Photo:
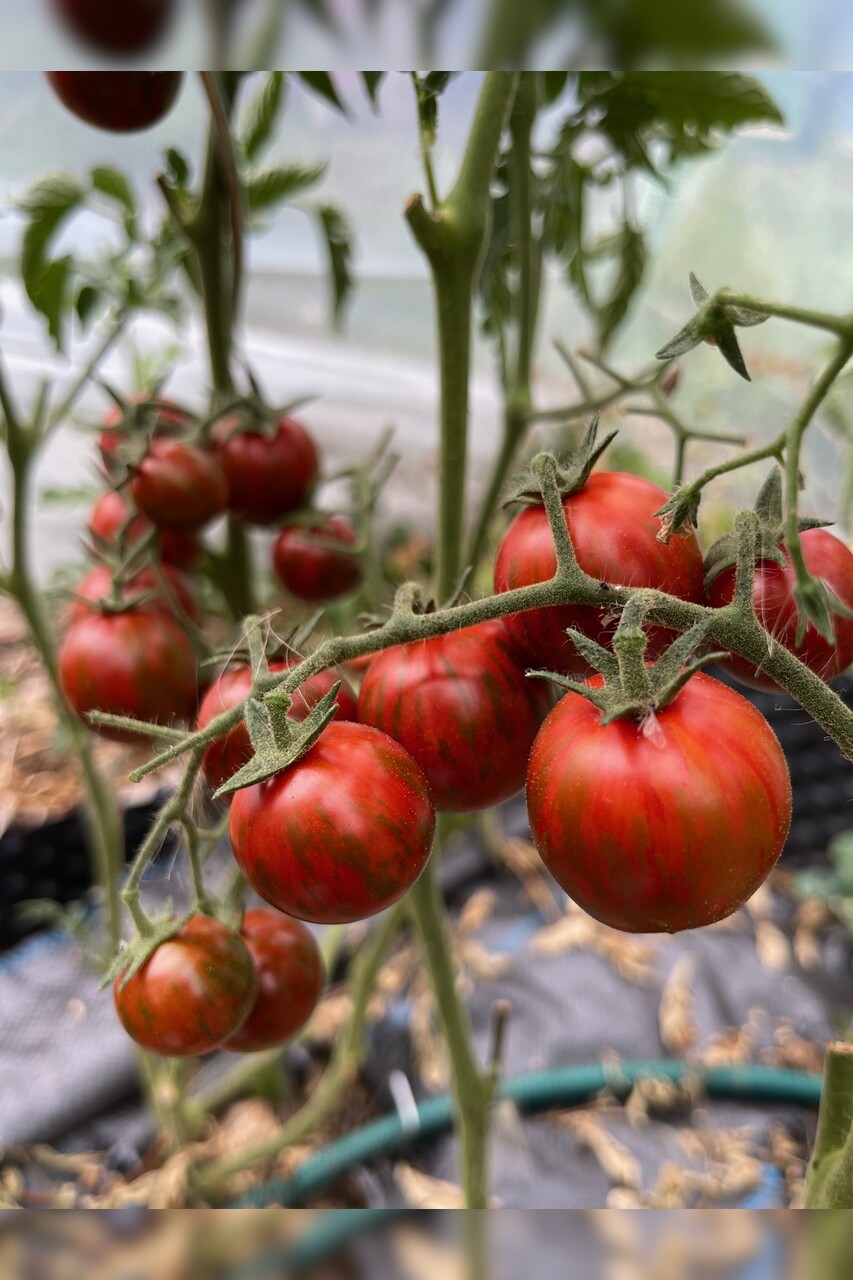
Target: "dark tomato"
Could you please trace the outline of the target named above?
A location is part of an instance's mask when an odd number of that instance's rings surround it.
[[[52,0],[54,9],[72,33],[94,48],[106,53],[130,56],[143,52],[163,36],[175,10],[175,0],[124,0],[118,5],[115,0]]]
[[[219,459],[215,453],[184,442],[169,440],[154,440],[148,452],[136,469],[130,487],[135,506],[159,528],[184,533],[197,531],[225,510],[227,502],[227,484]]]
[[[150,410],[151,417],[144,425],[149,428],[153,428],[154,437],[176,438],[188,431],[192,424],[192,417],[177,405],[162,401],[156,410]],[[130,436],[122,430],[123,415],[118,406],[114,406],[105,415],[98,441],[99,450],[105,465],[109,471],[115,465],[117,452],[122,445],[128,443]],[[141,402],[141,397],[131,397],[127,404],[132,406]]]
[[[601,712],[578,694],[567,693],[544,722],[530,755],[527,790],[528,812],[534,841],[547,868],[570,897],[600,922],[628,932],[672,932],[704,926],[730,915],[756,891],[771,870],[784,845],[791,817],[791,787],[786,762],[777,739],[761,715],[741,695],[706,675],[695,675],[669,705],[644,721],[620,718],[602,726]],[[601,686],[600,676],[589,683]]]
[[[704,576],[702,555],[695,533],[676,534],[667,545],[657,540],[661,522],[653,514],[664,505],[669,495],[646,479],[620,472],[594,472],[582,488],[565,499],[562,506],[579,565],[591,577],[614,585],[654,587],[694,602],[701,602]],[[569,626],[608,646],[619,619],[591,606],[557,606],[516,614],[505,620],[521,657],[527,663],[565,672],[587,674],[588,668],[565,633]],[[526,506],[508,527],[497,554],[494,581],[497,593],[549,580],[556,572],[556,558],[549,524],[543,506]],[[660,627],[649,629],[649,657],[658,653],[674,636]]]
[[[70,706],[83,720],[94,709],[166,725],[191,718],[197,704],[197,665],[192,646],[178,624],[164,613],[143,609],[131,609],[124,613],[110,614],[94,613],[70,628],[59,650],[59,671],[62,690]],[[95,729],[104,736],[127,742],[140,741],[144,736],[105,728]]]
[[[173,107],[177,99],[183,78],[183,71],[120,71],[95,72],[51,71],[44,73],[63,105],[85,123],[107,131],[124,133],[144,130],[160,122]]]
[[[283,1044],[297,1033],[309,1019],[318,1001],[325,979],[323,959],[313,934],[300,922],[272,910],[256,909],[246,913],[241,933],[258,974],[259,992],[249,1017],[223,1046],[230,1051],[253,1052]]]
[[[229,489],[229,510],[240,518],[254,524],[266,525],[306,505],[319,473],[319,454],[312,436],[297,420],[285,416],[280,422],[274,435],[269,437],[254,431],[235,431],[235,419],[223,419],[214,430],[214,438],[220,446]]]
[[[343,547],[355,547],[358,541],[357,531],[347,517],[333,515],[312,526],[291,525],[284,528],[276,540],[273,550],[274,567],[279,580],[294,597],[308,603],[319,603],[338,598],[354,590],[361,581],[361,566],[357,555],[347,551],[337,552],[332,544],[339,544]]]
[[[304,756],[268,781],[237,791],[232,804],[229,832],[237,861],[248,882],[266,902],[287,914],[316,923],[344,923],[369,917],[400,899],[416,881],[428,861],[436,817],[426,781],[418,765],[398,743],[373,728],[357,724],[332,722]]]
[[[125,1030],[141,1047],[166,1057],[195,1057],[215,1049],[237,1030],[250,1013],[258,992],[258,979],[249,949],[240,936],[212,917],[196,914],[176,934],[159,945],[139,971],[121,988],[121,976],[114,982],[114,1003]]]
[[[552,702],[549,686],[541,680],[528,679],[512,657],[510,641],[501,622],[487,622],[437,638],[396,647],[377,654],[362,683],[358,706],[359,720],[384,731],[401,743],[424,770],[437,810],[467,811],[491,807],[523,788],[529,751],[542,720]]]
[[[241,721],[229,732],[206,749],[202,765],[205,776],[212,787],[217,788],[236,773],[254,755],[245,722]],[[222,673],[205,695],[199,710],[198,729],[204,729],[212,719],[240,703],[249,695],[252,685],[252,673],[248,666],[236,666]],[[319,701],[328,693],[339,678],[331,671],[323,671],[311,677],[297,690],[290,712],[291,718],[301,722]],[[357,718],[355,697],[346,682],[342,682],[337,698],[339,720],[353,721]],[[270,671],[283,671],[292,666],[293,662],[271,662]]]
[[[93,536],[108,545],[114,545],[123,529],[129,548],[141,541],[153,528],[151,522],[144,516],[137,514],[129,521],[131,509],[122,494],[114,490],[106,491],[96,502],[89,517],[88,527]],[[160,558],[164,563],[183,569],[191,569],[197,563],[201,548],[193,535],[162,530],[157,533],[156,543]]]
[[[757,616],[774,643],[784,646],[824,680],[831,681],[853,663],[853,620],[837,613],[833,614],[834,642],[828,642],[811,622],[807,624],[802,645],[796,646],[798,612],[794,596],[796,577],[787,549],[783,547],[786,563],[784,568],[771,560],[758,560],[752,593]],[[813,577],[823,582],[842,603],[853,609],[853,554],[840,540],[824,529],[812,529],[801,533],[801,544],[806,565]],[[767,675],[738,655],[732,655],[720,665],[743,684],[776,693],[779,687]],[[728,604],[733,599],[736,573],[734,567],[725,570],[712,580],[706,593],[707,602],[716,608]]]
[[[67,621],[70,626],[98,611],[98,603],[112,598],[112,573],[106,565],[98,565],[77,586],[74,593],[79,599],[72,602]],[[126,584],[122,594],[125,599],[130,600],[143,595],[152,595],[139,607],[171,614],[178,612],[164,592],[153,568],[145,568]],[[193,620],[198,621],[200,616],[198,603],[192,583],[179,569],[163,564],[161,570],[182,609]],[[92,602],[92,608],[86,605],[83,600]]]

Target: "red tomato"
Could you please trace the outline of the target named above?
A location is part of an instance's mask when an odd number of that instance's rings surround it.
[[[289,592],[298,599],[311,603],[321,603],[347,594],[355,589],[361,581],[361,568],[358,556],[350,552],[338,552],[323,543],[337,543],[345,547],[354,547],[358,541],[357,531],[350,520],[340,515],[333,515],[312,526],[291,525],[284,528],[276,540],[273,550],[274,569],[279,579]]]
[[[227,484],[218,457],[212,452],[184,442],[155,439],[146,455],[137,467],[130,485],[131,494],[136,505],[157,527],[184,533],[197,531],[225,510],[227,502]]]
[[[152,409],[149,421],[155,437],[176,438],[187,432],[192,424],[192,417],[179,406],[165,401],[160,403],[156,410]],[[99,436],[98,445],[104,463],[108,471],[115,465],[117,452],[121,445],[128,443],[129,436],[120,429],[123,421],[122,411],[114,405],[104,416],[102,429]],[[132,396],[128,402],[129,407],[143,402],[143,397]]]
[[[293,1037],[308,1021],[319,999],[325,977],[323,959],[313,934],[300,922],[272,910],[257,909],[246,912],[241,932],[254,964],[259,984],[258,995],[249,1017],[223,1046],[232,1052],[254,1052],[282,1044]]]
[[[229,732],[206,749],[202,764],[203,771],[212,788],[218,788],[252,758],[253,752],[246,723],[242,721]],[[248,666],[235,666],[223,672],[210,688],[201,703],[197,728],[204,729],[212,719],[240,703],[249,695],[252,685],[252,673]],[[301,722],[316,705],[331,689],[339,677],[327,670],[314,675],[297,690],[290,712],[291,718]],[[343,681],[337,695],[338,720],[353,721],[357,718],[355,698],[347,683]],[[294,665],[294,661],[270,662],[270,671],[283,671]]]
[[[853,620],[837,613],[833,614],[834,643],[828,642],[812,624],[808,623],[802,644],[796,647],[798,612],[794,596],[796,577],[787,549],[782,547],[786,562],[785,568],[768,559],[757,561],[753,591],[753,599],[757,617],[774,641],[788,649],[824,680],[831,681],[853,663]],[[853,554],[840,540],[824,529],[812,529],[801,533],[801,543],[806,565],[813,577],[823,582],[842,603],[853,609]],[[745,685],[775,693],[780,687],[760,670],[737,655],[731,655],[721,666]],[[734,593],[736,573],[732,567],[723,571],[712,580],[706,592],[707,602],[715,608],[731,603]]]
[[[667,545],[657,540],[661,522],[652,514],[663,506],[669,495],[646,479],[620,472],[593,472],[583,487],[563,500],[566,522],[580,567],[590,576],[613,585],[654,587],[696,603],[701,602],[704,574],[702,555],[695,533],[676,534]],[[587,674],[588,668],[565,633],[569,626],[608,646],[619,619],[591,606],[556,606],[512,615],[504,620],[525,662],[558,671]],[[557,569],[551,529],[543,506],[527,506],[512,521],[499,548],[493,577],[497,593],[549,580]],[[674,637],[662,628],[651,628],[648,654],[653,657]]]
[[[175,9],[175,0],[122,0],[122,4],[116,4],[116,0],[53,0],[53,7],[70,31],[93,47],[103,52],[128,56],[144,52],[164,34]]]
[[[258,993],[258,979],[249,949],[241,937],[216,919],[203,915],[193,916],[176,934],[159,945],[139,971],[122,988],[120,976],[113,986],[117,1013],[126,1031],[142,1047],[163,1056],[192,1057],[207,1053],[227,1040],[249,1016]]]
[[[125,528],[128,547],[142,540],[153,527],[150,521],[144,516],[137,514],[128,525],[130,508],[122,494],[114,490],[108,490],[96,501],[89,518],[88,527],[92,535],[108,545],[115,544],[121,531]],[[183,569],[192,569],[197,562],[200,554],[200,546],[193,535],[166,530],[157,533],[157,543],[160,559],[165,563]]]
[[[380,729],[400,742],[424,770],[437,810],[466,811],[487,808],[509,798],[523,787],[530,748],[552,700],[550,688],[544,681],[528,679],[516,663],[502,622],[486,622],[438,638],[391,648],[377,655],[363,680],[358,703],[359,720]]]
[[[704,926],[730,915],[754,893],[771,870],[783,847],[791,819],[791,785],[782,749],[763,717],[741,695],[701,673],[692,677],[671,703],[643,722],[623,718],[602,726],[601,712],[579,694],[567,693],[547,717],[533,746],[528,770],[527,801],[532,835],[543,861],[562,888],[587,912],[605,924],[629,932],[672,932]],[[599,675],[589,682],[598,688],[603,683]]]
[[[124,133],[144,130],[160,122],[173,107],[177,99],[183,78],[183,71],[122,71],[112,72],[80,71],[51,71],[44,73],[61,102],[73,114],[86,123],[107,131]]]
[[[167,725],[191,718],[197,705],[197,663],[191,644],[178,623],[161,612],[136,608],[117,614],[94,613],[70,628],[59,650],[59,671],[62,690],[70,706],[83,719],[93,709]],[[90,725],[103,736],[127,742],[145,741],[144,736]]]
[[[257,431],[235,431],[235,419],[223,419],[214,429],[214,438],[220,447],[229,488],[229,510],[238,517],[251,523],[262,525],[270,524],[285,515],[306,505],[319,474],[319,454],[313,438],[299,422],[289,417],[282,417],[274,436],[268,437]]]
[[[68,625],[72,626],[98,612],[98,603],[112,598],[112,573],[107,565],[98,565],[76,586],[74,595],[83,599],[72,601],[68,617]],[[175,612],[171,602],[164,594],[154,568],[145,568],[124,586],[123,597],[128,599],[145,594],[155,593],[155,597],[139,607],[170,614]],[[184,612],[195,621],[199,621],[200,613],[197,598],[191,582],[179,569],[163,564],[161,569]],[[83,600],[92,602],[92,607],[87,607]]]
[[[249,884],[272,906],[300,919],[318,923],[344,923],[366,918],[396,902],[417,881],[429,857],[436,816],[421,769],[400,745],[377,730],[357,724],[332,722],[304,756],[268,781],[237,791],[231,807],[230,834],[236,859]]]

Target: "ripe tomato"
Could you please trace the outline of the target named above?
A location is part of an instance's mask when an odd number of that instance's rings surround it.
[[[434,639],[395,647],[378,654],[365,675],[358,702],[359,721],[380,729],[400,742],[424,770],[437,810],[468,811],[491,807],[523,788],[529,750],[551,702],[550,688],[544,681],[527,679],[516,663],[502,622],[486,622]]]
[[[156,408],[146,412],[145,426],[153,429],[153,436],[158,437],[177,438],[188,431],[192,425],[192,417],[178,405],[165,401]],[[104,416],[102,428],[98,440],[98,446],[105,465],[108,471],[116,465],[118,449],[129,441],[129,436],[121,428],[124,416],[118,406],[113,406]],[[128,405],[133,406],[142,403],[142,397],[135,396],[129,399]]]
[[[175,0],[125,0],[118,6],[114,0],[53,0],[53,7],[70,31],[96,49],[108,53],[130,56],[143,52],[164,34],[169,21],[174,16]]]
[[[347,594],[357,587],[361,579],[361,568],[358,556],[350,552],[338,552],[323,543],[337,543],[345,547],[354,547],[358,541],[357,531],[349,519],[339,515],[333,515],[312,526],[291,525],[284,528],[276,540],[273,550],[274,569],[279,579],[289,592],[298,599],[311,603],[321,603]]]
[[[853,663],[853,619],[833,613],[834,643],[827,641],[812,623],[808,623],[802,644],[796,645],[798,612],[794,596],[796,577],[787,549],[783,547],[786,563],[784,568],[770,559],[757,561],[752,599],[759,620],[775,642],[790,650],[813,671],[826,681],[831,681]],[[810,574],[825,584],[840,601],[853,608],[853,554],[840,540],[824,529],[805,530],[800,536],[803,553]],[[778,685],[760,670],[734,653],[720,665],[737,679],[748,686],[773,692],[778,691]],[[730,603],[734,594],[736,571],[731,566],[711,580],[706,592],[707,603],[717,608]]]
[[[669,495],[644,478],[621,472],[593,472],[584,486],[564,499],[563,508],[579,565],[589,576],[614,585],[654,587],[694,602],[701,602],[704,576],[702,554],[695,533],[676,534],[667,545],[656,540],[661,522],[652,514],[661,508]],[[524,661],[558,671],[587,674],[588,668],[564,632],[571,626],[607,646],[619,620],[592,606],[557,606],[514,614],[505,621]],[[505,534],[495,562],[494,586],[497,593],[549,580],[556,572],[556,558],[548,518],[542,506],[527,506],[516,516]],[[649,630],[649,656],[658,653],[674,637],[661,627]]]
[[[782,749],[763,717],[739,693],[700,673],[691,678],[673,701],[644,722],[622,718],[602,726],[601,712],[580,695],[568,692],[546,719],[534,743],[528,768],[527,801],[532,835],[544,863],[563,889],[587,912],[605,924],[629,932],[672,932],[704,926],[726,917],[743,904],[763,882],[782,850],[791,818],[791,785]],[[600,688],[600,675],[589,682]]]
[[[147,453],[136,469],[130,484],[130,491],[136,506],[159,528],[181,532],[195,532],[224,512],[227,502],[227,485],[221,465],[216,454],[185,442],[155,439]]]
[[[212,788],[218,788],[252,758],[253,752],[246,723],[242,721],[222,738],[213,743],[205,752],[202,764],[203,771]],[[205,695],[200,706],[197,728],[202,730],[218,715],[242,702],[250,693],[252,685],[252,674],[249,667],[241,665],[229,669],[222,673]],[[330,691],[338,677],[329,670],[314,675],[297,690],[290,713],[293,720],[302,721],[319,701]],[[357,718],[355,697],[345,681],[337,693],[338,720],[353,721]],[[295,664],[291,661],[270,662],[270,671],[283,671]]]
[[[282,1044],[294,1036],[308,1021],[319,999],[325,977],[323,959],[313,934],[300,922],[272,910],[257,909],[246,912],[241,932],[258,976],[259,989],[255,1003],[248,1018],[237,1031],[226,1040],[224,1047],[233,1052],[255,1052]]]
[[[229,488],[229,510],[237,517],[254,524],[267,525],[306,504],[319,474],[319,453],[313,438],[299,422],[289,417],[283,417],[271,438],[257,431],[235,431],[236,419],[223,419],[214,429],[214,438],[220,448]]]
[[[304,756],[268,781],[235,792],[231,810],[230,835],[236,859],[249,884],[272,906],[300,919],[318,923],[344,923],[366,918],[396,902],[416,882],[429,857],[436,816],[424,777],[418,765],[398,743],[373,728],[357,724],[332,722]]]
[[[49,71],[45,75],[62,103],[69,111],[87,124],[112,132],[132,132],[144,130],[160,122],[175,105],[183,78],[183,71],[105,71]]]
[[[136,514],[128,525],[131,509],[121,492],[109,489],[96,502],[89,517],[88,528],[93,536],[108,545],[115,544],[121,531],[125,528],[128,549],[145,537],[154,527],[144,515]],[[200,555],[200,546],[193,535],[166,530],[157,533],[157,543],[160,558],[164,563],[183,569],[193,569]]]
[[[167,725],[192,717],[197,701],[197,661],[190,642],[178,623],[161,612],[135,607],[123,613],[109,614],[94,613],[76,623],[66,634],[59,651],[59,671],[62,690],[70,706],[83,719],[93,709]],[[130,743],[145,740],[144,736],[90,725],[103,736]]]
[[[196,1057],[221,1045],[249,1016],[258,993],[258,979],[249,949],[241,937],[216,919],[203,915],[193,916],[176,934],[159,945],[139,971],[121,988],[121,976],[114,983],[114,997],[117,1013],[127,1033],[144,1048],[167,1057]]]
[[[72,626],[98,612],[98,603],[112,598],[112,573],[107,565],[98,565],[77,586],[74,593],[79,599],[72,602],[68,617],[68,625]],[[157,611],[170,615],[176,612],[171,602],[164,594],[154,568],[145,568],[124,586],[123,597],[128,599],[145,594],[153,594],[154,598],[145,602],[140,608]],[[199,621],[200,613],[197,598],[191,582],[180,570],[165,564],[160,567],[182,609],[192,620]],[[92,607],[87,607],[83,600],[92,602]]]

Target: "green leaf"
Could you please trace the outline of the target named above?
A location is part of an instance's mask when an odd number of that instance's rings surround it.
[[[248,176],[245,183],[247,205],[250,212],[257,212],[278,204],[311,187],[321,180],[327,169],[326,163],[314,165],[288,165],[265,170]]]
[[[361,74],[364,85],[374,109],[377,107],[377,99],[379,89],[387,73],[383,71],[362,71]]]
[[[448,71],[429,72],[424,78],[416,74],[413,76],[416,92],[420,123],[427,145],[432,146],[436,140],[438,117],[438,98],[442,95],[453,78],[460,73]]]
[[[562,94],[568,81],[568,71],[546,71],[541,73],[544,101],[549,105],[554,103]]]
[[[275,70],[267,77],[260,91],[250,103],[238,130],[238,138],[249,161],[255,160],[268,142],[284,100],[285,78],[283,71]]]
[[[166,171],[172,185],[180,189],[186,188],[190,179],[190,165],[183,153],[174,148],[169,148],[166,153]]]
[[[27,218],[27,225],[23,236],[21,254],[21,275],[27,294],[35,308],[47,319],[50,332],[58,348],[62,348],[64,332],[63,322],[70,306],[68,284],[72,270],[72,259],[67,256],[56,262],[49,260],[49,246],[65,220],[84,203],[85,189],[74,175],[58,174],[35,182],[17,205]]]
[[[328,72],[324,71],[299,71],[294,73],[306,86],[329,103],[348,118],[347,109],[339,97],[336,87]]]
[[[92,285],[85,285],[79,290],[75,304],[75,308],[82,327],[86,328],[93,314],[97,309],[103,298],[102,291]]]
[[[353,285],[353,279],[351,269],[352,247],[352,236],[350,227],[342,211],[331,205],[322,205],[316,211],[328,256],[332,287],[333,313],[333,321],[336,327],[340,327],[344,310]]]
[[[93,189],[119,205],[124,212],[124,224],[129,239],[137,240],[137,203],[135,194],[126,175],[116,168],[108,166],[101,166],[93,170],[91,176]]]
[[[626,316],[632,299],[643,278],[648,255],[643,233],[626,223],[622,230],[618,274],[608,298],[598,309],[597,322],[600,349],[604,351],[613,335]]]

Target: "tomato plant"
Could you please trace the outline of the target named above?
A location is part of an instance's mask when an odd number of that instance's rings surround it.
[[[144,130],[160,122],[171,110],[177,99],[183,78],[182,71],[106,71],[51,71],[45,73],[58,98],[67,109],[86,123],[103,130],[122,133]]]
[[[233,514],[253,524],[267,525],[306,505],[319,475],[320,460],[316,443],[304,426],[292,417],[284,416],[268,431],[244,429],[237,419],[225,417],[213,430],[220,449],[229,490],[228,507]]]
[[[140,601],[139,607],[172,614],[182,611],[196,622],[201,618],[197,597],[191,581],[181,570],[164,563],[159,569],[181,609],[175,609],[175,603],[164,590],[154,568],[145,568],[124,584],[120,596],[127,602]],[[100,612],[108,612],[112,604],[112,572],[107,565],[98,565],[74,589],[74,599],[69,611],[68,622],[71,626],[97,612],[99,604],[107,607]]]
[[[361,581],[361,568],[358,556],[345,548],[354,548],[358,542],[358,534],[351,521],[340,515],[333,515],[308,526],[293,524],[284,528],[276,539],[273,550],[273,563],[278,579],[294,597],[309,603],[320,603],[338,598],[353,591]]]
[[[301,920],[330,924],[363,919],[393,904],[417,881],[430,855],[435,815],[427,784],[419,766],[397,742],[375,729],[363,725],[332,722],[304,756],[270,780],[236,792],[231,806],[230,833],[235,856],[248,883],[271,905]]]
[[[232,1036],[251,1013],[259,991],[258,977],[247,942],[221,922],[206,915],[195,915],[169,939],[159,944],[145,964],[126,982],[120,973],[114,984],[114,999],[119,1018],[129,1035],[145,1049],[165,1056],[194,1057],[211,1051]]]
[[[177,533],[191,533],[200,529],[226,510],[228,491],[225,477],[217,454],[182,441],[154,440],[146,455],[135,469],[129,486],[136,507],[159,528]]]
[[[201,766],[211,787],[218,788],[252,757],[253,752],[245,721],[240,721],[234,728],[207,748]],[[198,729],[204,729],[214,717],[244,701],[252,690],[252,672],[248,666],[234,666],[222,673],[204,696],[199,710]],[[338,679],[331,671],[323,671],[309,678],[296,691],[289,714],[294,720],[303,720],[322,697],[328,694]],[[347,682],[342,680],[337,696],[338,720],[349,721],[356,720],[356,700]],[[270,662],[270,672],[284,672],[295,664],[293,660]]]
[[[99,449],[106,469],[111,472],[118,464],[120,450],[132,443],[135,435],[144,433],[156,437],[176,438],[186,434],[192,427],[192,417],[177,404],[160,400],[154,405],[139,396],[129,398],[124,410],[115,405],[105,414],[98,440]]]
[[[258,978],[258,993],[248,1018],[225,1042],[224,1047],[233,1052],[254,1052],[283,1044],[299,1032],[311,1016],[321,993],[325,976],[322,955],[313,934],[303,923],[271,910],[256,909],[246,912],[241,930],[241,936],[251,956]]]
[[[519,791],[524,783],[528,755],[542,719],[551,702],[550,691],[542,681],[528,680],[515,660],[503,623],[499,620],[460,630],[433,640],[388,649],[371,663],[359,694],[358,712],[360,721],[377,727],[400,742],[423,769],[438,810],[469,811],[493,806]]]
[[[94,540],[109,549],[114,549],[122,533],[129,549],[150,535],[154,535],[156,549],[163,563],[182,569],[192,569],[197,562],[200,554],[199,543],[193,535],[169,530],[155,530],[151,522],[144,516],[133,511],[122,494],[116,490],[108,490],[96,500],[89,517],[88,528]]]
[[[612,927],[630,932],[672,932],[700,927],[724,918],[740,907],[765,879],[782,850],[791,818],[791,785],[780,744],[762,716],[742,696],[707,675],[693,676],[670,704],[642,719],[631,716],[603,724],[600,710],[578,694],[568,692],[548,716],[533,745],[528,768],[527,799],[532,835],[543,861],[562,888],[588,913]],[[597,675],[589,683],[600,688],[604,681]]]

